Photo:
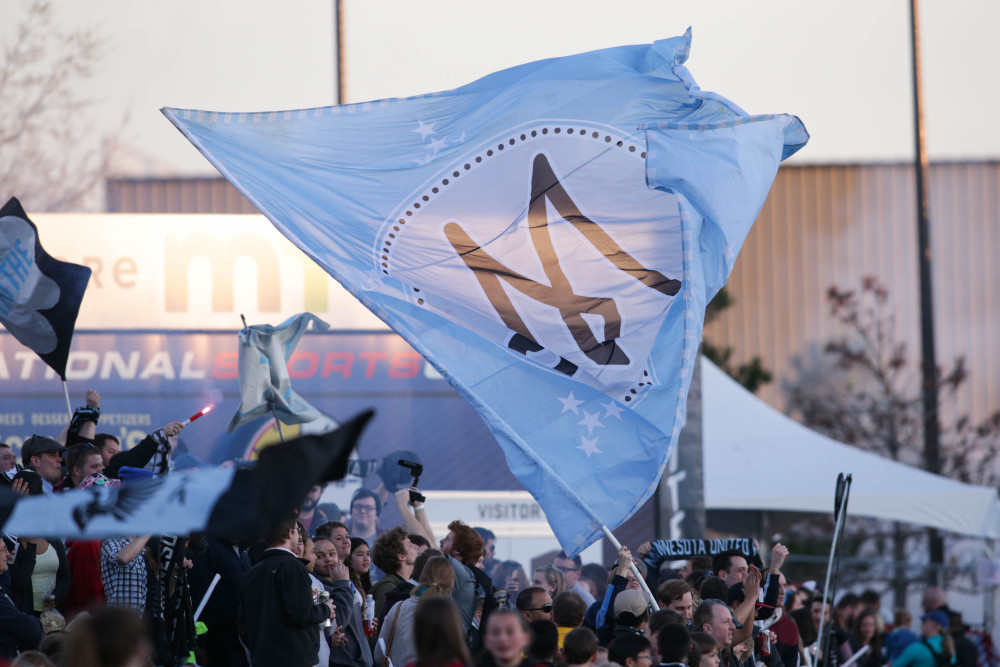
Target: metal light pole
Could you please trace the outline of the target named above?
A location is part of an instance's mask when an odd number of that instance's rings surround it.
[[[343,13],[342,0],[333,0],[334,18],[335,23],[334,28],[335,74],[336,78],[335,85],[335,104],[339,105],[345,103],[345,86],[343,48]]]
[[[925,145],[922,109],[921,61],[920,56],[918,0],[910,0],[911,16],[913,96],[915,135],[915,159],[914,163],[917,203],[918,252],[921,330],[924,455],[926,470],[935,473],[941,473],[940,434],[938,402],[938,376],[936,359],[930,234],[927,189],[928,159]],[[943,541],[937,529],[932,529],[928,532],[930,547],[930,561],[932,565],[944,563]],[[935,584],[943,576],[940,570],[932,570],[930,577]]]

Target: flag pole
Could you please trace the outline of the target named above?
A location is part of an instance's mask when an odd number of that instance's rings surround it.
[[[71,407],[71,403],[68,390],[68,386],[65,378],[62,378],[62,386],[64,390],[64,394],[70,425],[72,422],[73,412]]]
[[[274,416],[276,426],[279,436],[281,442],[285,444],[285,439],[282,432],[281,423],[278,418],[278,417],[274,403],[271,403],[272,413]]]
[[[822,596],[824,602],[821,606],[821,616],[818,630],[817,645],[819,651],[816,658],[817,662],[822,658],[826,659],[829,649],[829,627],[826,611],[828,605],[832,608],[834,602],[833,598],[835,591],[831,590],[831,575],[833,579],[833,584],[835,589],[837,576],[834,567],[839,571],[839,549],[843,534],[847,511],[847,504],[852,478],[851,474],[845,475],[841,472],[838,476],[835,498],[835,526]]]
[[[630,565],[631,570],[635,576],[648,601],[655,611],[659,611],[660,608],[656,600],[638,569],[634,561]],[[622,546],[607,526],[601,524],[601,529],[607,539],[611,542],[615,549],[620,551]]]

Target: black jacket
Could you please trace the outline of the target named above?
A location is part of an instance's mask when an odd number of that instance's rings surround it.
[[[40,621],[36,617],[18,610],[7,593],[0,588],[0,659],[13,659],[17,654],[18,650],[28,650],[36,648],[44,636]]]
[[[237,622],[239,637],[251,654],[251,664],[260,666],[279,665],[286,667],[313,667],[318,663],[319,640],[318,624],[328,618],[329,611],[326,606],[313,601],[311,580],[303,563],[290,552],[280,549],[269,549],[263,555],[259,563],[249,570],[243,578]]]

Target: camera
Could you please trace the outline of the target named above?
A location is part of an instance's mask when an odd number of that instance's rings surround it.
[[[400,459],[397,464],[408,469],[413,477],[412,487],[417,487],[419,483],[419,479],[423,472],[423,468],[422,464]],[[411,489],[409,492],[410,502],[414,503],[423,502],[427,499],[420,493]]]

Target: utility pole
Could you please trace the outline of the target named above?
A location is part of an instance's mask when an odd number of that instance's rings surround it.
[[[924,455],[925,468],[932,473],[940,474],[941,470],[939,409],[938,411],[938,375],[936,357],[931,246],[927,189],[928,165],[923,122],[918,0],[910,0],[914,119],[915,133],[915,158],[914,165],[916,189],[921,336]],[[944,560],[943,539],[935,528],[928,531],[930,562],[932,566],[942,564]],[[929,578],[932,583],[940,584],[943,575],[940,569],[931,567]]]
[[[345,85],[344,68],[343,45],[343,11],[342,0],[333,0],[334,17],[334,56],[335,74],[336,78],[335,85],[335,105],[345,104]]]

